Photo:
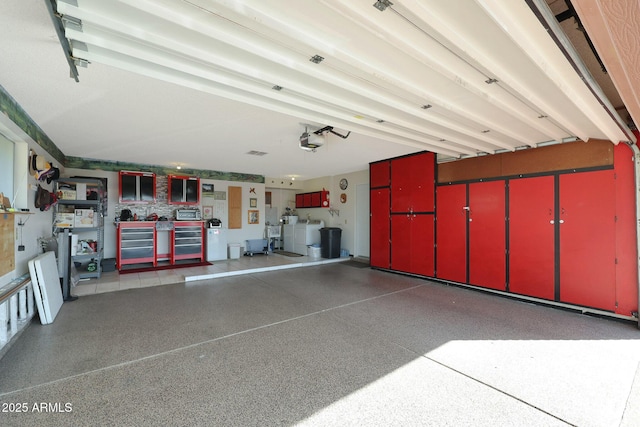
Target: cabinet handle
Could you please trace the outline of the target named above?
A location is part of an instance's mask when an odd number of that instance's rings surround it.
[[[550,224],[555,224],[555,221],[554,220],[550,220]]]
[[[564,220],[560,219],[562,220],[559,220],[559,223],[562,224],[564,223]]]

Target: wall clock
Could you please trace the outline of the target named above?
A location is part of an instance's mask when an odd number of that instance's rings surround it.
[[[347,179],[344,178],[340,180],[339,185],[340,189],[342,190],[346,190],[347,186],[348,188],[348,183]]]

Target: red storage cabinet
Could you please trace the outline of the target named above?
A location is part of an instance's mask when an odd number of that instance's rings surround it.
[[[467,212],[465,208],[467,204],[467,184],[457,184],[455,185],[439,186],[437,190],[436,227],[437,238],[436,253],[437,262],[436,269],[436,276],[440,279],[466,283],[467,279]]]
[[[613,170],[607,170],[560,175],[559,206],[560,252],[560,300],[564,302],[613,311],[616,307],[616,267],[615,179]]]
[[[314,192],[316,193],[311,193],[311,206],[316,207],[322,206],[321,205],[321,193],[319,192]]]
[[[391,251],[391,269],[409,273],[432,277],[434,276],[434,214],[406,214],[391,214],[391,234],[392,238]]]
[[[392,160],[391,165],[391,208],[392,212],[434,212],[435,170],[435,154],[426,152],[420,154],[397,158]]]
[[[175,264],[177,260],[194,259],[200,262],[204,261],[205,256],[204,247],[204,223],[201,221],[175,221],[174,226],[170,233],[171,244],[170,245],[170,260],[171,264]]]
[[[388,187],[390,184],[390,168],[391,162],[388,160],[372,163],[370,165],[370,188]]]
[[[531,178],[515,179],[509,181],[509,291],[520,294],[553,300],[555,296],[555,242],[555,235],[554,176],[544,176]]]
[[[370,190],[370,266],[387,269],[390,268],[390,219],[389,204],[390,200],[389,196],[390,192],[389,188],[379,188]]]
[[[505,181],[496,181],[482,182],[469,184],[469,270],[468,275],[470,284],[500,290],[506,290],[506,233],[505,210]]]
[[[296,194],[295,203],[296,201],[296,208],[319,208],[317,207],[329,208],[330,203],[329,197],[330,193],[326,190],[313,192]]]

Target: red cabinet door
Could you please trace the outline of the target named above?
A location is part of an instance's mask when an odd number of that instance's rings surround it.
[[[615,186],[613,170],[560,175],[560,225],[560,301],[613,311],[616,303],[615,272]]]
[[[430,277],[434,277],[434,271],[435,267],[434,258],[434,214],[418,214],[411,217],[411,240],[410,244],[411,250],[411,261],[410,272],[416,274]]]
[[[391,216],[391,269],[404,272],[432,277],[434,276],[434,218],[433,214],[395,214]]]
[[[404,157],[392,160],[391,165],[391,184],[392,192],[391,196],[392,212],[434,212],[434,184],[435,180],[434,169],[434,153],[423,153],[421,154]]]
[[[411,261],[412,253],[410,245],[411,239],[411,219],[410,214],[407,213],[403,214],[397,214],[391,215],[391,267],[393,270],[405,272],[411,272],[412,259]]]
[[[296,194],[295,198],[296,208],[303,208],[304,206],[304,195],[302,194]]]
[[[370,191],[370,266],[376,267],[389,269],[390,265],[390,229],[389,198],[390,190],[387,188],[375,189]]]
[[[412,181],[413,185],[412,196],[412,206],[413,212],[435,212],[435,155],[432,153],[423,153],[412,157],[413,162],[411,166],[413,176]]]
[[[506,232],[505,209],[505,181],[494,181],[469,184],[469,284],[501,290],[506,290]]]
[[[308,208],[308,207],[312,207],[312,204],[311,193],[304,193],[303,196],[303,207]]]
[[[405,157],[401,158],[395,159],[391,162],[391,212],[410,212],[412,205],[412,194],[413,186],[412,182],[413,172],[412,167],[413,163],[410,157]]]
[[[509,290],[515,293],[553,300],[555,296],[555,284],[554,280],[555,262],[554,179],[553,176],[509,180]]]
[[[315,193],[311,193],[311,207],[321,207],[321,193],[319,192],[313,192]]]
[[[370,164],[370,187],[373,188],[382,187],[386,187],[390,185],[390,161],[386,161],[378,162]]]
[[[436,252],[437,257],[436,276],[441,279],[466,283],[466,269],[467,237],[466,233],[467,217],[466,205],[467,187],[465,183],[460,185],[442,186],[437,187],[436,232],[437,239]]]

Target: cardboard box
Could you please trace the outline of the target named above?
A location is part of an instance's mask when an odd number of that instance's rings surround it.
[[[54,226],[60,228],[69,228],[74,227],[75,223],[75,213],[57,213],[54,222]]]
[[[97,216],[95,212],[91,209],[75,209],[75,219],[74,223],[75,223],[74,227],[78,228],[85,227],[96,227],[96,222]]]

